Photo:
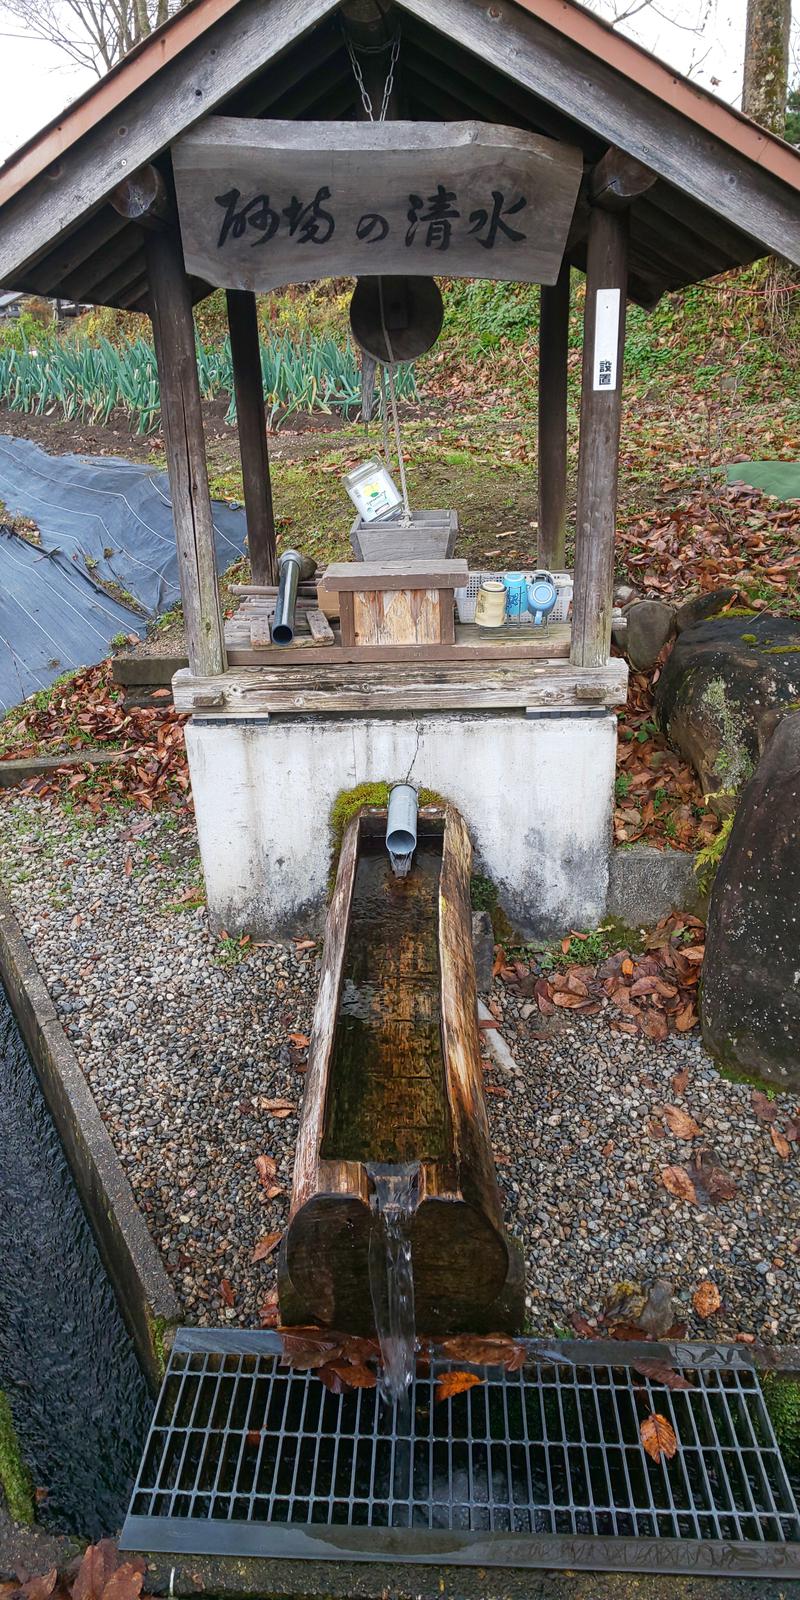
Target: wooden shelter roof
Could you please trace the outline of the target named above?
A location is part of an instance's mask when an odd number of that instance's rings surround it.
[[[399,0],[386,23],[390,34],[398,21],[403,35],[396,83],[404,116],[420,120],[481,120],[528,129],[581,146],[588,171],[612,146],[655,171],[658,180],[631,205],[630,293],[647,305],[663,293],[775,251],[800,265],[800,154],[668,67],[570,0],[406,0]],[[171,141],[209,114],[302,119],[345,119],[357,114],[358,93],[335,0],[193,0],[61,116],[13,155],[0,170],[0,284],[17,289],[134,309],[147,309],[149,292],[142,228],[120,216],[108,200],[114,187],[145,163],[156,162],[168,175]],[[586,202],[579,200],[567,253],[573,265],[585,266]],[[193,290],[200,299],[208,287],[197,282]]]

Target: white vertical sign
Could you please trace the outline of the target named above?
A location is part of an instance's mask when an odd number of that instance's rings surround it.
[[[596,290],[596,304],[593,365],[593,390],[614,391],[617,387],[617,362],[620,314],[620,288]]]

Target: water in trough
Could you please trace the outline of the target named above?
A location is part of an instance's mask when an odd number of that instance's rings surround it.
[[[149,1403],[146,1385],[78,1196],[58,1137],[4,992],[0,989],[0,1387],[8,1397],[23,1454],[36,1487],[48,1490],[38,1509],[39,1520],[51,1529],[97,1537],[119,1530],[144,1440]]]

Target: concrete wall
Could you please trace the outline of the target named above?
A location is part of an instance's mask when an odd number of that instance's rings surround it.
[[[546,936],[600,921],[606,905],[616,742],[616,717],[603,713],[425,715],[418,717],[346,717],[259,719],[191,719],[186,735],[201,853],[212,920],[216,926],[261,937],[295,931],[321,920],[326,896],[331,849],[329,814],[336,795],[362,782],[410,780],[438,791],[460,809],[470,829],[478,868],[494,879],[509,917],[525,936]]]

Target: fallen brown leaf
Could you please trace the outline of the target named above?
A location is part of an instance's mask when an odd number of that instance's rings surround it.
[[[269,1257],[280,1242],[282,1235],[282,1230],[276,1230],[262,1237],[255,1246],[252,1254],[251,1261],[256,1263]]]
[[[633,1363],[634,1370],[647,1377],[652,1381],[663,1385],[673,1390],[692,1390],[694,1385],[666,1361],[654,1359],[652,1360],[641,1360]]]
[[[689,1078],[689,1072],[687,1068],[683,1068],[673,1075],[671,1080],[673,1093],[678,1097],[682,1097],[688,1084]]]
[[[782,1160],[788,1159],[790,1155],[790,1144],[774,1123],[770,1123],[769,1128],[771,1138],[776,1151],[779,1156]]]
[[[688,1112],[677,1106],[664,1106],[662,1113],[663,1119],[672,1133],[678,1138],[688,1141],[700,1135],[702,1131],[696,1121]]]
[[[751,1105],[758,1119],[767,1122],[773,1122],[777,1117],[778,1113],[777,1108],[764,1092],[759,1090],[753,1090],[751,1097]]]
[[[230,1282],[227,1278],[223,1278],[220,1283],[220,1292],[224,1302],[228,1307],[232,1307],[235,1303],[235,1292]]]
[[[677,1439],[670,1421],[659,1413],[653,1413],[644,1420],[640,1427],[639,1434],[642,1445],[647,1454],[657,1463],[663,1455],[670,1460],[677,1452]]]
[[[526,1354],[525,1347],[507,1335],[501,1334],[482,1335],[457,1335],[441,1341],[441,1352],[446,1359],[478,1365],[502,1366],[509,1370],[518,1370],[524,1365]]]
[[[437,1383],[435,1394],[435,1403],[454,1397],[479,1384],[483,1381],[478,1375],[464,1371],[455,1370],[442,1374]]]
[[[719,1288],[710,1280],[703,1280],[698,1286],[692,1297],[692,1302],[696,1312],[702,1318],[706,1318],[718,1311],[722,1303]]]
[[[693,1182],[684,1168],[677,1166],[668,1166],[661,1170],[661,1181],[664,1187],[675,1197],[692,1204],[697,1204],[697,1195]]]

